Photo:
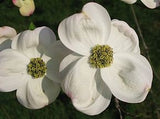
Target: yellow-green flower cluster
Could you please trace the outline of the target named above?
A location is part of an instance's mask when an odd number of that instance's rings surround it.
[[[107,45],[96,45],[96,46],[92,48],[90,57],[89,58],[89,62],[92,67],[97,68],[102,68],[110,66],[113,61],[113,51],[111,47]]]
[[[27,65],[27,70],[28,74],[29,74],[34,78],[39,78],[44,76],[47,70],[47,68],[45,62],[40,58],[34,58],[30,59],[30,63]]]

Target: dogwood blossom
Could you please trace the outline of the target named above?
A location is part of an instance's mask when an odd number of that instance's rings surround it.
[[[12,0],[13,4],[18,7],[19,7],[19,10],[22,16],[28,16],[32,15],[35,9],[35,7],[34,0]]]
[[[70,97],[75,108],[84,113],[90,115],[95,115],[100,113],[105,110],[108,106],[111,100],[112,94],[117,98],[122,101],[130,103],[138,103],[143,101],[146,97],[151,87],[152,81],[152,70],[150,65],[146,58],[140,54],[139,41],[136,33],[126,22],[117,20],[111,20],[109,15],[105,8],[98,4],[93,2],[87,4],[82,8],[82,12],[73,15],[63,20],[59,25],[58,32],[60,39],[64,45],[68,48],[74,52],[70,54],[63,59],[60,65],[60,73],[63,79],[62,86],[64,92]]]
[[[149,8],[153,9],[154,8],[158,7],[160,4],[160,0],[141,0],[143,3],[145,5]],[[136,2],[138,0],[121,0],[129,4],[132,4]]]
[[[11,46],[11,38],[15,36],[17,35],[15,34],[17,34],[15,29],[11,27],[7,26],[2,26],[4,27],[0,27],[0,51],[4,50],[4,49],[12,47]]]
[[[16,95],[19,102],[27,108],[34,109],[42,108],[43,107],[53,102],[59,94],[60,90],[59,82],[60,82],[58,71],[59,71],[59,65],[62,58],[64,57],[68,50],[64,47],[60,41],[56,41],[56,39],[55,35],[52,31],[52,30],[47,27],[40,27],[38,28],[37,28],[33,31],[28,30],[23,32],[19,34],[15,37],[13,38],[11,46],[12,49],[6,49],[0,52],[0,91],[3,92],[8,92],[16,90]]]

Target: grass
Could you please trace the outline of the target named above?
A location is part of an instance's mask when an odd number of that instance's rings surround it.
[[[19,32],[28,29],[30,23],[33,22],[37,27],[45,25],[51,28],[56,34],[58,39],[57,29],[60,22],[65,18],[77,12],[80,12],[83,5],[92,0],[44,0],[35,0],[36,7],[36,11],[32,16],[28,17],[24,17],[19,14],[18,8],[14,6],[10,0],[0,0],[0,26],[8,25],[15,28]],[[57,100],[53,103],[46,107],[42,109],[36,110],[30,110],[25,108],[18,103],[16,99],[15,92],[9,93],[0,93],[0,119],[119,119],[119,113],[115,106],[114,97],[112,99],[110,106],[102,113],[96,116],[88,116],[78,111],[73,107],[69,98],[63,93],[61,93]],[[133,6],[135,10],[144,38],[146,43],[148,47],[149,55],[151,59],[151,64],[159,76],[160,74],[160,8],[154,9],[155,10],[147,9],[140,1]],[[153,84],[152,88],[145,101],[139,104],[129,104],[122,102],[120,102],[121,109],[122,113],[124,119],[160,119],[160,80],[158,77],[154,76]],[[130,6],[124,3],[119,0],[94,0],[104,6],[108,11],[112,19],[119,19],[125,21],[138,32],[131,10]],[[141,38],[139,36],[140,40],[141,51],[145,56],[145,50],[142,44]]]

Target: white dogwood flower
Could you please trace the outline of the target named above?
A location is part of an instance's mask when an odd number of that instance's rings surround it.
[[[160,4],[160,0],[140,0],[144,3],[143,4],[147,6],[148,8],[153,9],[159,6]],[[129,4],[132,4],[136,2],[138,0],[121,0]]]
[[[56,39],[55,35],[52,31],[52,30],[47,27],[40,27],[38,28],[37,28],[33,31],[28,30],[21,33],[14,37],[11,45],[12,49],[6,49],[0,52],[0,91],[4,92],[8,92],[12,91],[17,90],[16,95],[19,102],[27,108],[34,109],[36,109],[41,108],[49,104],[55,100],[58,95],[60,91],[59,81],[60,82],[58,71],[59,73],[59,65],[62,58],[64,57],[68,50],[64,47],[60,41],[56,41]]]
[[[14,28],[7,26],[2,26],[4,27],[0,27],[0,51],[4,50],[4,49],[12,47],[11,46],[11,39],[15,36],[17,35],[16,30]]]
[[[34,0],[12,0],[13,4],[18,7],[19,7],[19,10],[22,16],[28,16],[32,15],[35,9],[35,7]]]
[[[63,79],[64,79],[62,85],[64,91],[71,99],[74,106],[80,111],[86,114],[91,115],[95,115],[100,113],[107,108],[110,102],[112,94],[117,98],[122,101],[130,103],[138,103],[143,101],[146,97],[151,87],[152,79],[152,71],[151,67],[146,58],[140,55],[139,42],[136,32],[126,23],[122,21],[116,20],[111,21],[108,13],[105,8],[100,5],[96,3],[91,2],[86,4],[83,8],[81,13],[75,14],[63,20],[59,25],[58,32],[60,39],[65,46],[74,52],[63,59],[60,65],[60,73]]]

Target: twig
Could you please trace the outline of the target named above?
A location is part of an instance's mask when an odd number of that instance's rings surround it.
[[[131,117],[138,118],[136,117],[140,117],[140,115],[138,115],[132,114],[126,111],[122,108],[120,106],[121,111],[125,114]]]
[[[156,110],[157,118],[158,119],[160,119],[160,114],[158,110]]]
[[[133,13],[134,20],[138,29],[139,34],[141,38],[143,45],[146,51],[147,50],[148,52],[148,48],[145,42],[141,29],[136,15],[134,9],[132,5],[131,4],[132,15]]]
[[[140,26],[138,20],[134,9],[132,5],[131,4],[132,15],[133,13],[134,20],[138,29],[139,34],[142,41],[143,46],[145,50],[145,54],[147,58],[151,64],[152,69],[155,76],[159,81],[160,79],[160,78],[158,74],[155,70],[153,66],[149,55],[149,51],[144,39]],[[156,110],[157,118],[160,119],[160,115],[158,110]],[[153,97],[153,90],[150,90],[152,97]],[[153,100],[152,100],[154,104],[156,104],[156,100],[155,102],[154,97]],[[157,108],[157,105],[154,106]]]
[[[156,101],[154,97],[154,93],[153,90],[150,90],[150,92],[153,98],[152,99],[153,104],[154,102],[155,112],[157,116],[157,119],[160,119],[160,112],[158,111],[160,111],[158,106],[156,105]]]
[[[149,54],[149,49],[146,43],[145,42],[141,29],[139,23],[134,9],[132,5],[131,4],[132,15],[133,13],[134,20],[136,24],[140,37],[142,41],[143,47],[144,47],[146,56],[150,63],[154,74],[159,81],[160,79],[160,78],[158,74],[155,70],[153,65],[152,64]]]
[[[121,110],[119,103],[119,101],[116,97],[115,100],[115,105],[118,111],[119,111],[120,119],[124,119],[123,118]]]
[[[137,118],[141,116],[139,115],[132,114],[126,111],[120,106],[119,101],[116,97],[115,99],[115,104],[118,111],[119,111],[120,119],[123,119],[122,113],[124,113],[124,114],[129,116],[132,117]]]
[[[3,111],[7,118],[7,119],[11,119],[5,108],[1,106],[2,111]]]
[[[29,115],[30,119],[34,119],[33,114],[33,110],[29,110]]]

